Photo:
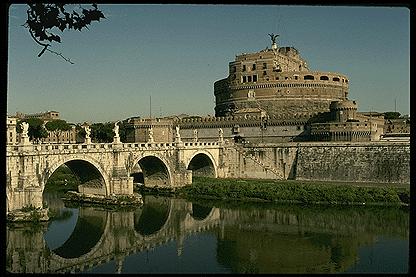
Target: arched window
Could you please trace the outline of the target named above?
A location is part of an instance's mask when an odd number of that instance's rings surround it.
[[[329,80],[328,76],[322,76],[321,75],[320,80]]]
[[[314,80],[314,76],[310,75],[305,75],[304,78],[304,80]]]
[[[335,77],[331,80],[338,82],[341,80],[337,77]]]

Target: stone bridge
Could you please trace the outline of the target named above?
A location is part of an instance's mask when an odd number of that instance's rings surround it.
[[[47,223],[43,223],[43,227],[35,230],[31,227],[17,227],[13,225],[7,226],[7,260],[6,271],[14,273],[72,273],[86,270],[114,260],[116,264],[115,272],[121,272],[123,260],[134,253],[148,250],[172,241],[176,241],[178,256],[182,253],[184,240],[187,235],[213,228],[219,225],[220,219],[219,208],[207,207],[177,199],[146,197],[145,205],[133,211],[116,212],[96,209],[83,206],[79,208],[78,219],[72,233],[64,243],[55,249],[50,249],[44,238],[44,233],[48,230]]]
[[[197,176],[225,177],[223,162],[224,142],[220,141],[210,142],[141,143],[96,143],[74,144],[32,144],[8,145],[6,153],[6,182],[7,212],[20,209],[27,206],[42,207],[42,193],[49,178],[61,165],[66,165],[73,171],[80,181],[79,192],[98,195],[128,195],[133,194],[133,182],[139,182],[150,187],[154,186],[175,188],[187,185],[192,183],[192,175]]]

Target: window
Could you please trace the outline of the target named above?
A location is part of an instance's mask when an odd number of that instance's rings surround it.
[[[253,75],[253,82],[257,82],[257,75]]]
[[[304,80],[314,80],[314,76],[310,75],[305,75],[304,78]]]
[[[242,71],[245,72],[246,70],[246,65],[243,65],[242,67]]]
[[[295,80],[298,80],[298,76],[296,74],[294,77]]]
[[[331,80],[338,82],[341,80],[337,77],[335,77]]]
[[[256,64],[253,64],[252,66],[252,70],[256,70]]]
[[[320,80],[328,80],[330,79],[326,76],[322,76],[321,75]]]
[[[263,71],[263,76],[267,75],[267,72],[265,71]]]
[[[247,81],[250,82],[252,81],[252,76],[247,76]]]
[[[267,69],[267,63],[263,63],[263,69]]]
[[[242,82],[245,83],[246,81],[246,76],[243,76],[242,78]]]

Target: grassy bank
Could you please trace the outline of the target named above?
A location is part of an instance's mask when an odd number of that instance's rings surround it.
[[[406,186],[370,185],[362,184],[356,185],[349,183],[342,184],[340,183],[333,184],[325,182],[282,181],[270,180],[227,179],[218,179],[203,177],[193,178],[193,185],[181,188],[177,192],[187,197],[200,198],[251,200],[256,200],[286,202],[313,204],[319,203],[340,204],[364,204],[401,205],[408,205],[410,201],[410,189]]]

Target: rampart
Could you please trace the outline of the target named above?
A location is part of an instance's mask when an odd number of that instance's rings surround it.
[[[410,142],[404,142],[356,142],[352,143],[322,142],[304,142],[298,143],[263,144],[254,146],[246,145],[239,151],[228,150],[227,155],[229,177],[240,178],[276,178],[272,171],[283,173],[285,179],[326,181],[371,182],[383,184],[390,183],[405,183],[410,184]]]

